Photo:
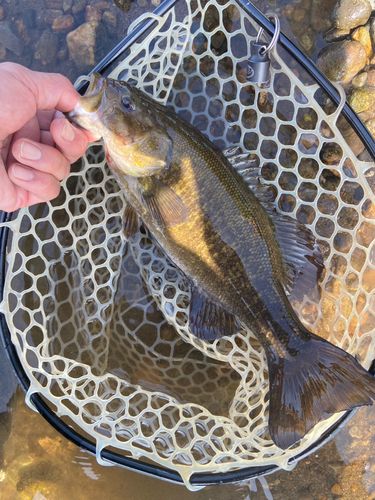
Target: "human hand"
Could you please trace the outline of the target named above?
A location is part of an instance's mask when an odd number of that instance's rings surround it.
[[[11,212],[19,208],[50,200],[58,196],[60,189],[60,181],[69,175],[70,165],[83,155],[87,148],[88,140],[94,140],[90,134],[73,126],[63,117],[62,112],[71,111],[77,103],[79,95],[69,80],[62,75],[35,72],[15,63],[1,63],[0,68],[1,90],[0,95],[0,210]]]

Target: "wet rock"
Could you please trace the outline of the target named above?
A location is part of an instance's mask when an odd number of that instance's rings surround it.
[[[152,5],[156,7],[160,5],[161,1],[162,0],[151,0]]]
[[[36,10],[32,9],[25,9],[20,13],[19,17],[23,22],[24,25],[29,29],[35,29],[36,25]]]
[[[100,0],[100,1],[95,3],[94,6],[95,8],[101,10],[99,11],[104,11],[110,9],[112,5],[111,3],[104,0]]]
[[[110,28],[111,28],[115,29],[117,26],[117,16],[115,12],[109,11],[105,11],[103,14],[103,22]]]
[[[331,29],[324,33],[323,37],[326,42],[329,43],[336,41],[341,41],[345,39],[348,35],[350,32],[350,30],[342,30],[335,28],[331,28]]]
[[[364,72],[357,75],[357,76],[353,78],[352,83],[353,86],[357,87],[361,87],[365,84],[368,77],[368,73]]]
[[[132,0],[114,0],[115,5],[121,10],[124,12],[128,12],[130,9],[132,5]]]
[[[95,21],[82,24],[78,28],[67,35],[67,41],[70,58],[72,59],[79,70],[84,71],[90,70],[94,66],[102,59],[104,52],[105,29],[103,24]]]
[[[331,45],[322,50],[319,54],[317,64],[320,70],[332,81],[344,83],[344,84],[350,82],[355,75],[365,67],[367,60],[366,52],[363,46],[357,41],[343,41]]]
[[[342,491],[341,486],[337,483],[333,485],[331,489],[331,492],[336,495],[340,495]]]
[[[216,49],[220,49],[224,42],[225,42],[226,38],[225,34],[221,31],[220,31],[216,33],[211,37],[211,43],[212,47]]]
[[[365,87],[354,87],[349,90],[347,94],[347,100],[357,114],[365,111],[369,109],[375,102],[375,88],[371,87],[363,86]]]
[[[71,9],[73,5],[73,0],[64,0],[63,5],[63,12],[65,13],[71,10]]]
[[[69,48],[65,47],[61,49],[60,49],[57,54],[57,58],[60,60],[63,60],[67,58],[68,54],[68,49]]]
[[[368,28],[363,26],[358,28],[353,31],[352,35],[352,39],[358,41],[365,48],[367,56],[369,59],[371,58],[373,53],[372,48],[372,44],[370,34]]]
[[[43,19],[45,24],[52,25],[55,20],[56,19],[61,16],[63,16],[63,10],[49,9],[47,10],[46,10],[44,15],[44,19]]]
[[[72,12],[75,16],[76,15],[84,10],[86,6],[86,0],[76,0],[72,8]]]
[[[75,22],[73,16],[69,15],[64,15],[55,19],[52,25],[52,27],[53,31],[61,33],[70,31],[73,29]]]
[[[314,31],[319,33],[325,31],[330,27],[329,16],[332,10],[335,0],[312,0],[310,10],[310,19],[311,25]]]
[[[364,25],[371,15],[372,7],[369,0],[338,0],[334,7],[330,16],[330,20],[333,26],[342,30],[350,30],[358,26]]]
[[[86,7],[85,14],[85,18],[86,22],[97,21],[101,21],[102,19],[102,15],[101,11],[95,8],[94,6],[89,5],[87,6]]]
[[[0,41],[5,47],[18,56],[21,56],[24,50],[24,43],[12,30],[10,22],[2,22],[0,25]]]
[[[45,30],[36,44],[35,60],[36,59],[42,60],[42,64],[46,65],[56,60],[58,50],[59,42],[58,36],[50,30]]]
[[[144,8],[148,6],[148,0],[137,0],[137,3],[139,7]]]
[[[4,7],[2,6],[0,6],[0,20],[1,22],[4,18]]]
[[[17,28],[17,32],[21,40],[24,42],[25,46],[26,46],[30,43],[31,39],[29,35],[28,30],[23,21],[23,19],[19,19],[15,21],[15,25]]]
[[[312,37],[308,34],[306,33],[302,35],[300,39],[301,46],[306,53],[307,53],[311,52],[314,47],[314,41]]]

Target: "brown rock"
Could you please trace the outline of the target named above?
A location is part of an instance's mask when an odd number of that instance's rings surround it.
[[[342,491],[341,486],[337,483],[333,485],[331,489],[331,492],[336,495],[340,495]]]
[[[312,0],[310,11],[310,17],[312,29],[316,32],[323,32],[330,27],[330,23],[328,19],[331,11],[336,0]]]
[[[345,39],[347,39],[346,38],[350,32],[350,30],[340,30],[336,28],[332,28],[330,29],[324,33],[323,37],[326,42],[329,43],[336,41],[341,41]]]
[[[101,60],[104,54],[105,48],[105,38],[106,34],[105,29],[102,23],[95,21],[83,24],[67,35],[67,41],[70,59],[72,59],[79,70],[84,72],[89,70]]]
[[[299,22],[300,22],[306,17],[306,13],[305,9],[300,8],[296,8],[293,13],[293,17],[294,21]]]
[[[109,11],[105,11],[103,14],[103,22],[110,28],[116,28],[117,26],[117,16],[115,12]]]
[[[362,72],[354,77],[351,82],[353,86],[357,87],[361,87],[365,84],[368,77],[368,73],[364,72]]]
[[[44,31],[42,35],[35,45],[36,50],[34,55],[35,59],[41,60],[42,64],[46,65],[50,63],[55,61],[58,52],[59,40],[57,35],[48,29],[49,30]]]
[[[95,3],[94,6],[97,9],[101,11],[109,10],[112,4],[111,3],[104,0],[102,0],[100,1]]]
[[[69,15],[63,15],[55,19],[52,25],[52,29],[56,32],[67,32],[72,30],[74,26],[75,22],[73,16]]]
[[[52,25],[55,19],[61,16],[63,16],[63,11],[61,10],[51,9],[47,9],[45,12],[44,18],[43,20],[45,24],[47,24]]]
[[[352,34],[352,39],[358,41],[365,48],[366,52],[368,58],[371,58],[373,53],[372,48],[372,44],[370,35],[369,31],[366,27],[362,26],[354,30]]]
[[[89,5],[87,6],[86,7],[85,14],[85,18],[86,22],[97,21],[101,21],[102,19],[102,15],[101,11],[95,8],[94,6]]]
[[[367,56],[365,49],[358,41],[344,41],[342,42],[338,42],[327,47],[320,52],[318,57],[317,64],[320,70],[332,81],[343,83],[349,83],[356,74],[366,66]]]
[[[74,4],[72,8],[72,12],[75,16],[76,15],[84,10],[86,6],[86,0],[77,0]]]
[[[1,22],[4,18],[4,7],[2,6],[0,6],[0,20]]]
[[[363,87],[351,87],[347,93],[347,100],[357,114],[368,110],[371,106],[375,104],[375,87],[361,86]]]
[[[71,9],[73,5],[73,0],[64,0],[63,5],[63,9],[64,13],[65,13],[71,10]]]
[[[148,1],[146,0],[137,0],[137,3],[139,7],[144,8],[148,6]]]

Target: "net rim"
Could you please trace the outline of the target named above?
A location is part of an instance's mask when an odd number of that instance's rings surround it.
[[[201,487],[218,484],[227,484],[259,477],[280,470],[280,466],[272,465],[251,467],[219,473],[194,473],[190,478],[190,484],[195,487]],[[149,464],[140,460],[130,458],[104,448],[100,453],[103,460],[122,467],[178,484],[185,484],[178,472],[157,464]],[[81,435],[59,418],[46,403],[39,393],[33,393],[29,399],[35,408],[55,429],[72,442],[92,454],[96,454],[96,444]],[[279,43],[285,49],[297,60],[326,92],[335,103],[340,103],[340,97],[335,88],[308,57],[285,36],[281,32]],[[10,334],[4,315],[0,314],[0,335],[8,357],[22,389],[27,392],[31,383],[20,361],[15,347],[11,341]],[[155,21],[151,19],[141,24],[108,54],[92,71],[104,73],[109,66],[146,31],[150,28]],[[292,466],[322,446],[337,434],[357,411],[353,410],[347,412],[324,433],[308,448],[301,453],[288,460],[288,465]],[[372,157],[375,161],[375,142],[367,129],[346,102],[342,111],[355,131],[361,138]],[[273,36],[274,25],[253,5],[246,0],[235,0],[237,4],[267,32]],[[8,228],[4,227],[0,229],[0,301],[2,300],[4,287],[6,246],[8,239]],[[179,0],[165,0],[153,13],[160,15],[166,14]],[[7,222],[11,220],[12,213],[0,212],[0,222]],[[370,371],[374,376],[375,372],[375,362],[373,362]]]

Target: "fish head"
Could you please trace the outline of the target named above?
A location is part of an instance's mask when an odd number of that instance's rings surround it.
[[[85,94],[79,100],[74,110],[67,115],[69,120],[88,130],[94,134],[103,138],[105,148],[110,165],[114,169],[120,174],[138,177],[154,175],[166,167],[170,158],[172,142],[165,128],[158,118],[158,113],[155,113],[154,103],[143,93],[126,82],[119,81],[103,77],[97,73],[93,73],[90,78],[90,82]]]

